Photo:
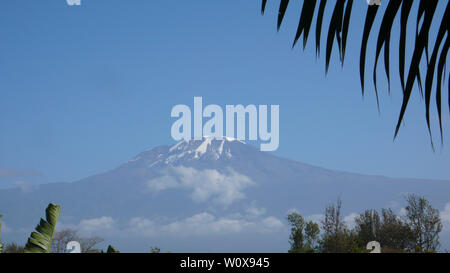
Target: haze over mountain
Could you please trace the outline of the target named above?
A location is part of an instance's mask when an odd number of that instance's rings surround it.
[[[113,170],[70,183],[54,183],[31,187],[0,190],[0,210],[6,225],[4,240],[23,242],[43,215],[45,207],[51,202],[62,205],[59,228],[70,227],[87,236],[99,235],[123,251],[148,251],[151,244],[173,251],[253,251],[260,252],[287,251],[289,228],[284,220],[288,211],[295,209],[308,218],[318,220],[326,205],[335,202],[338,197],[342,198],[346,219],[350,224],[355,214],[370,208],[390,207],[399,214],[406,194],[411,193],[423,195],[441,210],[444,223],[450,222],[450,181],[419,179],[396,179],[379,176],[370,176],[330,170],[282,158],[260,151],[255,147],[230,138],[219,140],[208,137],[201,140],[182,141],[172,146],[160,146],[144,152]],[[443,246],[449,248],[449,233],[447,228],[443,233]]]

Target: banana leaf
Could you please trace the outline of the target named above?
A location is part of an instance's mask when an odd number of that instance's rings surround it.
[[[25,247],[24,252],[27,253],[49,253],[51,249],[51,246],[55,229],[59,216],[61,210],[61,206],[50,203],[46,210],[46,220],[41,218],[39,225],[36,228],[36,232],[32,232]]]

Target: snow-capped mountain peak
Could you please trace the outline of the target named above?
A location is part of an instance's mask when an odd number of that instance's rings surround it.
[[[176,157],[179,158],[183,157],[187,155],[192,155],[192,159],[198,159],[204,156],[210,157],[216,160],[224,156],[227,158],[231,158],[232,156],[231,150],[226,148],[227,143],[239,142],[240,143],[245,144],[245,142],[232,138],[228,137],[217,138],[212,136],[206,136],[199,140],[185,140],[181,141],[174,145],[169,148],[169,154],[176,153]]]
[[[218,138],[211,136],[206,136],[199,140],[183,140],[174,145],[170,147],[169,152],[177,151],[184,150],[182,151],[190,150],[194,152],[197,157],[208,152],[208,149],[217,149],[218,154],[221,155],[223,152],[223,147],[226,142],[234,142],[236,141],[245,144],[245,142],[233,138],[227,137]],[[217,144],[219,144],[217,148]]]
[[[227,160],[233,158],[233,149],[236,149],[236,145],[246,145],[246,143],[237,139],[228,137],[217,138],[212,136],[206,136],[199,140],[183,140],[169,147],[167,150],[159,151],[157,155],[153,149],[143,153],[128,162],[129,163],[145,160],[148,167],[164,164],[165,165],[177,165],[198,160],[211,160],[215,161],[220,160]]]

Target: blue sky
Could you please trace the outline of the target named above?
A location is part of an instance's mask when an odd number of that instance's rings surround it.
[[[371,79],[375,39],[373,35],[368,50],[366,97],[362,98],[359,80],[359,50],[366,5],[364,0],[355,4],[345,66],[341,69],[335,54],[327,77],[323,57],[316,61],[313,33],[303,54],[300,47],[290,50],[298,19],[298,9],[290,7],[280,33],[276,32],[277,0],[269,3],[265,17],[260,14],[260,1],[165,1],[82,0],[82,6],[69,7],[64,0],[39,1],[12,0],[1,2],[0,19],[0,187],[6,187],[19,180],[36,183],[76,180],[114,168],[145,149],[171,143],[170,128],[174,120],[170,118],[170,111],[175,104],[193,105],[193,96],[202,96],[205,104],[280,104],[280,146],[276,155],[332,169],[397,177],[450,179],[450,133],[444,131],[445,145],[433,153],[426,128],[423,102],[415,91],[398,139],[392,141],[401,100],[396,64],[397,53],[392,51],[392,95],[388,96],[383,71],[379,69],[381,114],[377,110]],[[444,111],[444,124],[449,124],[449,113]],[[291,5],[300,5],[294,0]]]

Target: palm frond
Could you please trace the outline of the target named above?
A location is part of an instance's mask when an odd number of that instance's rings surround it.
[[[327,1],[328,0],[321,0],[319,7],[317,18],[316,27],[316,56],[320,56],[320,48],[321,32],[323,21],[323,17]]]
[[[416,78],[420,77],[420,62],[428,40],[428,34],[430,30],[433,17],[436,10],[437,4],[437,0],[421,0],[423,3],[425,11],[423,22],[420,31],[416,40],[414,50],[404,92],[403,100],[400,112],[400,115],[397,124],[394,137],[396,137],[398,133],[409,101],[412,91],[413,86]]]
[[[360,57],[360,77],[362,92],[364,95],[364,86],[365,66],[366,54],[368,41],[369,37],[379,6],[375,5],[372,5],[368,7],[368,8],[365,21],[362,41]],[[376,92],[377,102],[378,107],[379,105],[378,93]]]
[[[279,31],[286,11],[289,3],[289,0],[281,0],[279,10],[278,16],[277,29]]]
[[[401,1],[390,1],[388,5],[381,24],[377,42],[375,62],[373,75],[373,79],[374,85],[376,92],[378,92],[377,87],[377,81],[376,70],[378,62],[379,56],[384,45],[385,67],[386,74],[388,81],[388,89],[390,92],[390,76],[389,69],[390,71],[389,64],[390,44],[391,32],[394,20],[401,6]]]
[[[339,53],[342,59],[341,52],[342,54],[342,41],[341,37],[342,27],[342,23],[344,10],[345,0],[337,0],[335,6],[331,19],[327,37],[326,56],[326,72],[328,72],[329,66],[332,50],[334,43],[334,38],[336,38],[339,49]]]
[[[346,46],[348,33],[351,15],[353,4],[353,0],[349,0],[347,3],[345,11],[344,19],[343,24],[342,45],[341,62],[343,66],[344,63],[345,56],[346,50]]]
[[[61,208],[60,206],[50,203],[46,210],[46,220],[41,218],[39,225],[35,228],[37,232],[32,232],[25,247],[24,252],[27,253],[49,253],[50,251],[54,233],[55,229],[59,216]]]
[[[267,4],[267,0],[262,0],[262,3],[261,14],[264,14],[266,5]]]
[[[365,71],[368,42],[372,31],[378,31],[373,73],[373,83],[379,110],[379,104],[377,80],[377,68],[380,55],[384,47],[384,67],[388,84],[388,92],[391,93],[390,54],[391,35],[396,16],[400,13],[399,61],[398,68],[401,87],[403,95],[403,99],[395,131],[394,140],[398,134],[416,81],[421,95],[425,98],[426,118],[432,146],[434,150],[430,121],[430,108],[435,74],[436,76],[435,97],[441,140],[443,144],[442,103],[442,86],[445,80],[450,31],[449,26],[450,19],[449,10],[450,3],[447,3],[447,7],[441,19],[440,27],[430,56],[430,34],[437,8],[438,0],[420,0],[417,10],[417,15],[415,23],[415,39],[412,54],[407,54],[406,47],[408,25],[413,5],[413,0],[390,0],[385,8],[380,26],[375,26],[375,19],[380,8],[378,5],[368,5],[364,25],[361,41],[360,62],[360,78],[362,94],[364,95],[365,85]],[[353,0],[334,0],[334,8],[329,22],[326,46],[325,71],[328,72],[335,40],[338,47],[341,66],[345,61],[347,41],[353,5]],[[293,47],[297,44],[299,38],[303,35],[303,47],[305,49],[317,5],[317,13],[315,37],[316,43],[316,56],[320,56],[321,40],[321,34],[327,0],[303,0],[297,31],[294,38]],[[290,0],[280,0],[277,25],[279,31]],[[268,0],[262,0],[262,12],[263,14]],[[406,58],[411,55],[409,66],[406,66]],[[450,111],[450,81],[448,90],[449,96],[449,113]],[[426,63],[421,66],[424,55]],[[423,83],[421,73],[425,76]]]
[[[430,61],[427,57],[428,67],[426,76],[425,89],[426,119],[427,121],[428,130],[431,136],[430,113],[430,105],[433,81],[439,50],[445,35],[447,33],[446,40],[440,54],[437,70],[436,100],[436,105],[438,113],[439,120],[439,124],[441,135],[441,142],[443,139],[443,135],[441,113],[442,112],[441,105],[441,87],[444,69],[446,58],[449,48],[450,41],[449,37],[450,31],[449,27],[450,25],[448,21],[450,20],[450,5],[447,6],[442,22],[439,29],[436,40]]]
[[[296,44],[298,40],[304,31],[303,48],[307,47],[306,46],[306,45],[312,21],[317,0],[305,0],[303,4],[302,12],[300,18],[300,20],[298,26],[296,35],[294,41],[293,46],[293,48]]]
[[[401,84],[403,92],[404,92],[405,88],[405,65],[406,45],[407,23],[412,8],[413,0],[403,0],[402,4],[401,19],[400,41],[399,46],[399,71]]]

